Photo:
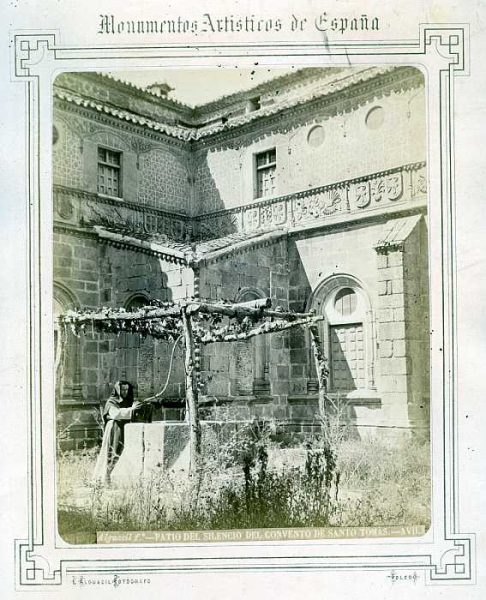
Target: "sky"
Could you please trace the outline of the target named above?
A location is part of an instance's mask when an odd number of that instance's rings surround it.
[[[258,67],[247,69],[224,67],[226,68],[174,69],[123,71],[110,72],[111,75],[117,78],[143,88],[152,83],[167,83],[175,89],[169,93],[169,98],[176,100],[190,106],[194,106],[206,103],[226,95],[236,92],[249,89],[263,82],[297,70],[293,68],[277,69]]]

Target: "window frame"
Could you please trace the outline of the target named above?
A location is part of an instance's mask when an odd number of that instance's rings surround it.
[[[314,310],[325,318],[318,325],[324,352],[327,359],[330,360],[330,327],[337,325],[349,325],[362,323],[363,327],[364,354],[365,364],[365,377],[364,388],[355,390],[346,394],[346,398],[359,397],[364,393],[366,398],[376,394],[377,343],[376,332],[375,315],[369,292],[357,278],[347,273],[335,273],[322,281],[315,289],[306,305],[307,310]],[[342,315],[335,306],[336,298],[344,288],[349,288],[356,294],[357,302],[355,309],[349,315]],[[307,345],[309,353],[308,390],[311,394],[315,392],[317,383],[310,335],[307,335]],[[335,396],[333,389],[332,373],[329,373],[329,395]]]
[[[97,191],[98,195],[119,200],[123,198],[123,151],[102,145],[97,145]],[[100,167],[107,167],[113,169],[117,174],[117,181],[118,195],[110,194],[100,190]],[[109,161],[107,154],[111,153],[118,156],[119,160],[118,164],[114,162]],[[100,157],[100,151],[105,151],[105,157],[103,161]]]
[[[254,199],[270,198],[276,196],[276,181],[274,187],[274,188],[271,194],[263,194],[263,190],[259,179],[261,173],[272,171],[274,172],[274,179],[276,178],[277,168],[277,150],[276,146],[274,146],[255,153],[253,162],[254,164]],[[274,154],[273,161],[271,160],[262,165],[258,164],[260,157],[268,155],[270,156],[272,152]]]
[[[349,393],[353,391],[352,389],[346,391],[336,388],[335,373],[333,369],[334,361],[334,354],[332,348],[332,329],[336,330],[340,327],[361,326],[363,338],[363,345],[364,389],[369,388],[368,366],[370,358],[368,349],[369,333],[369,329],[367,325],[367,304],[361,288],[350,283],[345,285],[339,285],[328,294],[324,302],[325,328],[325,340],[326,352],[329,363],[329,391],[333,394]],[[336,307],[336,302],[341,293],[346,290],[350,290],[354,294],[355,302],[354,308],[350,313],[344,314]],[[355,387],[356,390],[361,388]]]

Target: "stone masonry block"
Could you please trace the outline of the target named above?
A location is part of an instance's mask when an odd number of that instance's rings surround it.
[[[289,355],[288,357],[288,353],[286,350],[282,350],[276,349],[271,353],[270,358],[271,363],[276,364],[284,364],[288,363]]]
[[[398,307],[393,309],[393,320],[397,322],[398,321],[404,321],[405,319],[405,311],[404,307]]]
[[[280,394],[288,394],[289,392],[289,382],[285,380],[281,380],[283,381],[271,381],[271,391],[273,395]]]
[[[388,266],[391,267],[401,267],[403,263],[403,252],[399,251],[393,251],[395,252],[390,252],[388,255]]]
[[[77,276],[80,280],[87,281],[96,281],[98,278],[98,273],[94,270],[86,270],[85,269],[77,271]]]
[[[384,269],[388,267],[388,255],[384,253],[378,253],[377,256],[377,265],[378,269]]]
[[[306,363],[307,361],[307,356],[308,354],[305,348],[300,348],[302,349],[291,349],[290,352],[290,359],[291,363],[295,364],[296,363]]]
[[[174,287],[182,285],[182,274],[180,269],[177,270],[166,272],[167,278],[167,287]]]
[[[378,350],[378,354],[380,358],[388,358],[392,356],[393,354],[393,342],[388,340],[384,340],[386,341],[381,341],[379,344]]]
[[[282,349],[284,346],[284,341],[282,336],[276,335],[275,334],[270,336],[271,340],[270,345],[272,349]]]
[[[226,375],[219,376],[215,377],[208,383],[208,393],[217,397],[219,396],[224,397],[228,395],[229,389],[229,383],[228,379]]]
[[[403,279],[398,278],[393,281],[393,293],[395,294],[399,294],[403,293],[404,289],[404,284]]]
[[[385,375],[385,374],[381,376],[381,389],[383,393],[393,393],[398,392],[407,393],[407,379],[406,375]]]
[[[307,390],[307,383],[306,379],[292,379],[289,383],[289,394],[303,395],[306,394]]]
[[[380,369],[382,373],[389,375],[406,375],[408,371],[407,368],[407,361],[405,357],[397,358],[399,357],[393,357],[391,358],[382,358],[380,361]]]
[[[390,294],[383,298],[383,302],[382,306],[393,308],[405,307],[405,298],[403,294]]]
[[[62,267],[71,268],[72,266],[73,261],[70,257],[54,256],[54,263],[55,267]]]
[[[405,339],[405,324],[402,322],[391,322],[389,323],[384,323],[380,324],[379,335],[382,340],[386,340]]]
[[[377,282],[377,292],[379,296],[382,296],[387,295],[391,293],[391,283],[392,282],[387,279],[383,279],[383,280]]]
[[[382,270],[381,275],[386,276],[388,280],[389,279],[394,280],[403,278],[403,268],[398,266],[391,267],[389,266],[386,270]]]
[[[285,288],[278,287],[272,289],[272,297],[277,298],[275,299],[280,300],[286,302],[288,297],[287,298],[287,293]]]
[[[296,378],[300,378],[304,377],[305,373],[305,365],[301,364],[292,364],[291,367],[291,377],[292,379]]]
[[[228,358],[229,358],[226,354],[222,355],[221,353],[211,357],[210,360],[210,371],[220,371],[227,372],[229,367],[229,362]]]
[[[61,257],[72,258],[73,254],[73,249],[71,245],[67,243],[56,243],[54,247],[54,255],[58,257]]]
[[[390,308],[383,308],[385,309],[380,309],[378,312],[378,321],[382,323],[387,322],[392,322],[396,320],[394,317],[394,310]]]
[[[400,357],[402,357],[406,355],[406,343],[405,339],[400,339],[402,340],[393,340],[393,356]]]

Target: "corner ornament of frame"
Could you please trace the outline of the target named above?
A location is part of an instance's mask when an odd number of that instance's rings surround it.
[[[429,572],[429,583],[445,583],[452,580],[474,583],[474,567],[475,563],[474,556],[474,537],[464,537],[462,538],[453,540],[453,547],[443,552],[438,563]]]
[[[54,61],[55,57],[56,39],[55,34],[14,34],[15,72],[15,77],[31,77],[36,75],[35,68],[45,61],[46,59]]]
[[[452,26],[426,25],[422,27],[422,41],[425,53],[435,47],[436,52],[450,63],[450,68],[457,74],[461,73],[465,75],[467,70],[466,65],[468,55],[467,49],[468,41],[468,31],[462,25]]]
[[[27,543],[17,542],[17,558],[19,565],[17,572],[18,579],[17,584],[20,588],[33,585],[61,585],[61,570],[59,565],[54,569],[47,558],[38,553],[41,547],[38,548]]]

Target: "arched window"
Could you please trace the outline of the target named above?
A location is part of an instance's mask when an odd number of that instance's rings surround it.
[[[345,275],[338,275],[327,280],[318,287],[313,296],[310,307],[326,317],[320,327],[324,353],[328,359],[329,371],[328,389],[330,393],[347,396],[362,390],[370,390],[374,388],[374,337],[372,311],[367,293],[355,278]],[[315,387],[314,382],[315,374],[312,369],[308,388],[311,390]]]
[[[62,284],[55,283],[53,290],[53,323],[54,351],[55,365],[59,365],[55,373],[56,381],[56,399],[60,402],[70,402],[82,400],[81,371],[81,355],[80,346],[81,340],[72,334],[68,327],[66,331],[65,345],[61,349],[61,339],[58,321],[58,317],[70,309],[74,309],[78,304],[72,293]],[[63,356],[59,355],[62,351],[66,354]]]
[[[244,341],[238,342],[236,345],[234,368],[235,378],[235,387],[234,394],[240,396],[248,396],[253,395],[257,396],[268,395],[270,392],[270,385],[268,371],[268,342],[265,335],[260,335]],[[246,302],[258,299],[265,296],[258,291],[252,290],[246,290],[238,295],[236,302]]]
[[[151,344],[150,340],[144,340],[138,333],[121,333],[118,337],[118,363],[117,367],[118,374],[116,378],[126,380],[132,383],[136,389],[148,387],[152,388],[152,376],[147,374],[147,367],[152,365],[142,364],[140,355],[142,346],[146,343]],[[135,310],[150,303],[149,298],[143,294],[138,293],[131,296],[125,303],[124,308],[128,311]],[[151,381],[145,381],[149,376]]]

